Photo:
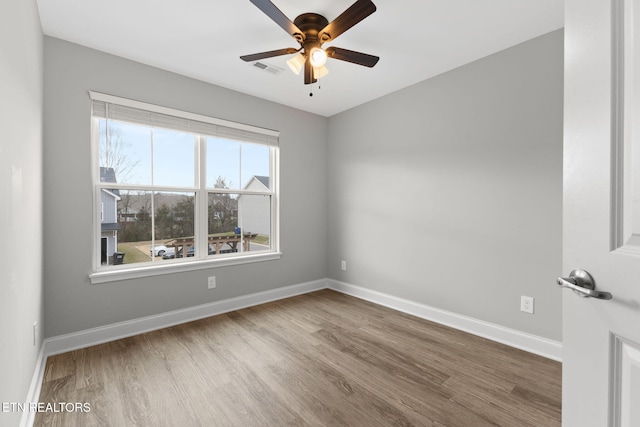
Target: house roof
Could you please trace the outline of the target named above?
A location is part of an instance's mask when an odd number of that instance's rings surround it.
[[[121,198],[119,194],[119,190],[112,190],[102,189],[103,192],[111,196],[118,201],[122,199]]]
[[[269,177],[265,176],[255,176],[255,178],[259,181],[267,188],[269,188]]]
[[[249,187],[254,180],[258,181],[259,182],[267,189],[269,188],[269,177],[265,176],[258,176],[254,175],[250,181],[249,179],[249,181],[245,187],[245,189]]]
[[[115,170],[112,168],[104,167],[100,167],[100,182],[104,182],[117,183],[117,180]],[[111,189],[109,191],[117,196],[120,196],[120,193],[118,189]]]
[[[100,181],[103,182],[108,182],[117,183],[116,174],[114,169],[112,168],[104,167],[100,167]]]

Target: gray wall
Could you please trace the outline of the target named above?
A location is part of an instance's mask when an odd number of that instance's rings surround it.
[[[45,36],[45,126],[44,171],[46,336],[53,336],[283,286],[328,277],[552,339],[561,340],[560,300],[553,281],[561,272],[562,120],[562,34],[559,30],[327,119]],[[90,286],[88,277],[91,267],[91,200],[88,89],[281,131],[281,242],[284,255],[281,260]],[[536,297],[536,314],[532,316],[519,311],[520,294]],[[206,290],[206,275],[217,275],[218,289]],[[348,271],[339,271],[342,258],[348,261]]]
[[[329,118],[328,193],[329,211],[328,274],[331,278],[555,340],[561,340],[561,299],[554,283],[561,270],[563,31],[556,31]],[[519,311],[520,295],[534,296],[536,312],[534,316]],[[348,271],[340,271],[340,260],[347,260]]]
[[[326,157],[327,119],[83,47],[45,36],[44,72],[45,98],[44,198],[45,218],[44,250],[45,254],[44,271],[46,336],[49,337],[168,311],[326,277]],[[92,193],[90,166],[90,109],[89,90],[96,91],[280,131],[281,248],[283,255],[280,260],[94,285],[89,284],[88,275],[91,271]],[[205,280],[208,275],[217,275],[217,288],[208,291]]]
[[[24,402],[26,397],[42,341],[42,121],[43,73],[42,56],[43,51],[42,34],[35,0],[3,0],[0,4],[0,129],[0,387],[0,402]],[[16,426],[19,422],[21,413],[0,413],[0,426]],[[38,341],[33,345],[33,324],[38,321]]]

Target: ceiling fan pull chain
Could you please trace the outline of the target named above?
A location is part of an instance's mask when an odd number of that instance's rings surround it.
[[[309,96],[312,97],[313,95],[313,84],[311,84],[310,86],[309,84],[310,90]],[[318,87],[317,87],[319,91],[321,88],[321,86],[318,82]]]

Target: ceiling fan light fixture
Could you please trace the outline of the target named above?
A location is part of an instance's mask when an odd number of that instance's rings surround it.
[[[319,79],[325,76],[329,73],[329,71],[326,66],[322,65],[324,66],[318,67],[313,67],[313,76],[315,79]]]
[[[327,58],[327,53],[322,49],[317,47],[313,47],[309,52],[310,56],[310,61],[311,65],[315,68],[319,68],[323,67],[326,62]]]
[[[260,10],[298,42],[300,49],[286,48],[240,56],[243,61],[250,62],[283,55],[296,54],[286,62],[295,74],[304,74],[304,85],[312,84],[328,73],[325,64],[328,58],[344,61],[371,68],[378,62],[379,57],[359,52],[332,46],[322,50],[323,43],[331,42],[377,10],[372,0],[357,0],[336,18],[330,22],[322,15],[310,12],[300,14],[292,21],[270,0],[249,0]]]
[[[299,53],[295,55],[295,56],[288,60],[286,62],[289,67],[295,74],[299,75],[304,65],[305,61],[305,57],[300,53]]]

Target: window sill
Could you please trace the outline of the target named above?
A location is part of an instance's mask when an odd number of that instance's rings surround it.
[[[115,270],[95,272],[89,275],[91,285],[96,284],[163,275],[191,271],[201,270],[229,266],[281,259],[281,252],[271,252],[273,253],[260,254],[237,257],[232,257],[220,259],[210,259],[189,261],[164,265],[154,265]]]

